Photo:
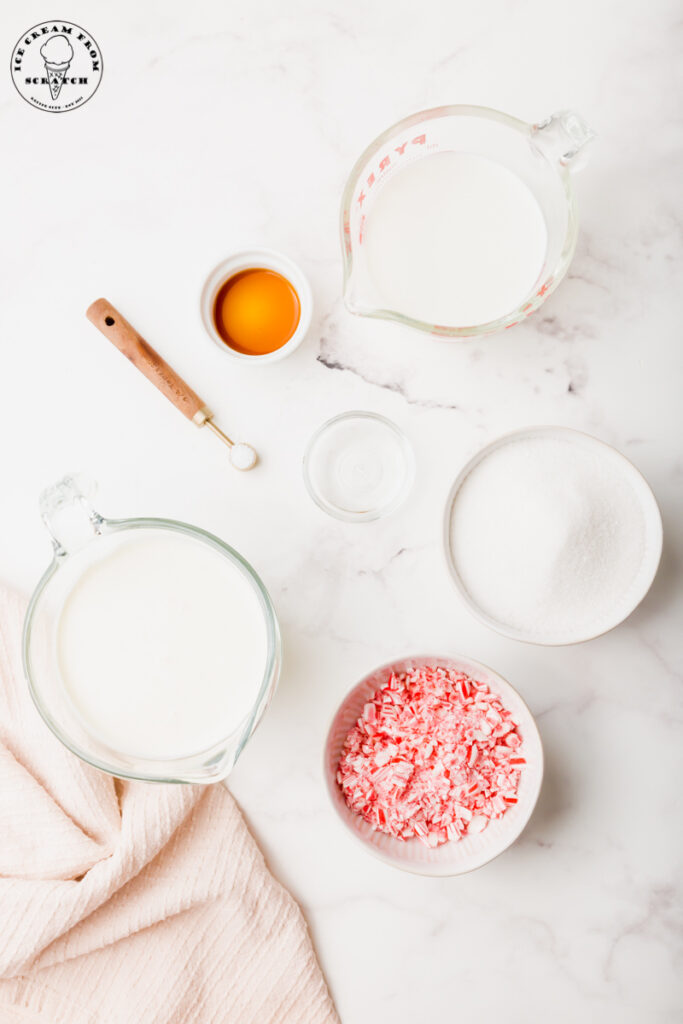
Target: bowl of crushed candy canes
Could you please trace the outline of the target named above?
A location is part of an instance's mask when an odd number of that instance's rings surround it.
[[[335,810],[347,829],[373,854],[397,868],[424,875],[445,876],[461,874],[483,866],[507,849],[523,831],[537,802],[543,775],[543,750],[534,718],[515,688],[493,670],[466,657],[407,657],[375,669],[350,691],[335,714],[325,744],[324,765],[327,787]]]

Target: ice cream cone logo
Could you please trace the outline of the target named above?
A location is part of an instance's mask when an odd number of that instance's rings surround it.
[[[73,49],[65,35],[55,35],[48,39],[39,50],[43,58],[52,100],[58,99],[67,72],[73,58]]]
[[[12,52],[10,69],[14,86],[23,99],[34,108],[50,113],[63,113],[79,108],[95,94],[101,82],[103,71],[102,51],[90,32],[75,23],[59,19],[42,22],[27,29],[17,41]]]

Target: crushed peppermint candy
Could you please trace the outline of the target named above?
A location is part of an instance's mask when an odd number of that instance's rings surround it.
[[[455,670],[437,666],[416,668],[390,677],[364,706],[361,716],[346,738],[338,766],[336,778],[348,806],[376,829],[402,840],[418,837],[429,848],[485,830],[490,820],[501,817],[517,800],[517,792],[524,763],[522,741],[513,717],[487,685]]]

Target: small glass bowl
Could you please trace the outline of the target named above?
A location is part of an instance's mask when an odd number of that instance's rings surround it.
[[[455,655],[449,657],[431,656],[408,657],[377,668],[358,683],[345,697],[333,718],[326,741],[323,767],[327,789],[336,813],[351,835],[363,845],[368,852],[394,867],[416,874],[438,877],[463,874],[481,867],[498,856],[514,843],[528,823],[540,793],[544,765],[541,739],[532,714],[520,695],[510,684],[493,670],[469,658]],[[418,839],[402,840],[376,830],[348,806],[336,778],[337,768],[346,737],[361,715],[365,704],[388,680],[391,674],[436,665],[458,671],[487,684],[513,714],[523,741],[522,753],[527,761],[520,779],[517,804],[509,808],[501,818],[492,820],[484,831],[430,849]]]
[[[370,412],[350,411],[334,417],[323,424],[312,436],[303,459],[303,475],[308,492],[315,503],[330,515],[348,522],[370,521],[388,515],[402,503],[411,489],[414,477],[414,455],[409,442],[401,430],[385,417]]]

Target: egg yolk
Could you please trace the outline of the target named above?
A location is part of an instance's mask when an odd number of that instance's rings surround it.
[[[224,282],[217,294],[214,305],[214,322],[219,335],[226,344],[238,352],[251,355],[261,355],[273,352],[282,347],[294,335],[300,319],[300,303],[298,295],[288,280],[277,272],[263,268],[253,268],[239,272]]]

